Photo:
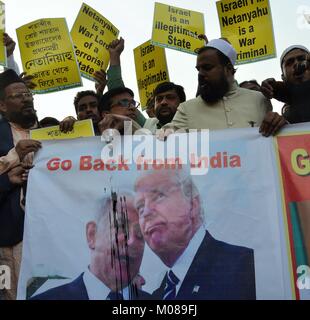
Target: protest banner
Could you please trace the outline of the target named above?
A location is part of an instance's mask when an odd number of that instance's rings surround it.
[[[0,2],[0,65],[5,66],[7,65],[6,49],[4,45],[4,41],[5,23],[5,5],[1,0]]]
[[[278,157],[278,167],[280,172],[282,199],[282,204],[284,216],[284,220],[287,228],[288,250],[291,257],[292,265],[292,270],[298,270],[293,275],[292,279],[294,279],[293,283],[297,296],[303,298],[310,297],[309,293],[310,285],[310,190],[310,162],[309,158],[310,150],[310,136],[309,131],[297,131],[291,130],[291,132],[279,134],[275,140]]]
[[[186,9],[184,9],[156,2],[155,5],[154,12],[152,36],[152,44],[170,48],[193,54],[196,54],[196,50],[203,46],[204,44],[203,40],[199,40],[198,36],[201,34],[205,34],[204,21],[204,17],[202,13]]]
[[[118,37],[119,31],[112,23],[95,10],[86,4],[83,3],[71,31],[71,36],[74,44],[75,50],[82,76],[91,80],[94,80],[93,72],[101,70],[106,70],[109,63],[109,57],[108,46],[112,41]]]
[[[37,20],[22,26],[16,30],[23,67],[23,71],[34,76],[33,81],[36,85],[33,93],[44,93],[77,87],[82,85],[80,73],[76,59],[71,38],[68,29],[65,18],[49,18]]]
[[[30,139],[41,140],[52,140],[71,139],[83,137],[90,137],[95,135],[93,125],[91,118],[86,120],[76,121],[72,131],[65,132],[61,132],[58,126],[54,126],[36,129],[30,130]]]
[[[140,135],[117,137],[108,143],[99,137],[86,138],[60,142],[44,141],[37,155],[28,180],[23,255],[18,292],[18,299],[34,298],[45,299],[112,299],[109,293],[111,288],[134,300],[140,294],[140,299],[157,290],[151,298],[162,299],[163,293],[160,288],[167,272],[178,258],[176,247],[185,246],[185,255],[178,256],[185,270],[176,299],[198,300],[213,299],[292,299],[308,298],[297,293],[295,282],[298,266],[294,266],[290,252],[290,242],[282,202],[280,173],[277,169],[277,150],[274,146],[274,138],[266,139],[257,132],[257,128],[197,132],[170,135],[165,142],[159,141],[152,135]],[[306,154],[309,150],[310,125],[306,124],[282,130],[284,135],[293,131],[298,133],[294,141],[296,149],[303,149],[290,158],[292,145],[284,146],[288,140],[281,136],[278,141],[290,162],[278,162],[282,170],[291,165],[291,158],[295,161],[294,165],[305,180],[290,180],[290,188],[305,191],[304,196],[296,197],[293,201],[309,199],[309,160]],[[131,291],[131,280],[139,273],[145,280],[145,285],[133,295]],[[103,283],[109,288],[99,294],[96,286]],[[42,180],[49,192],[42,192]],[[188,244],[189,234],[195,239]],[[195,232],[188,228],[195,223]],[[172,258],[169,264],[165,257]]]
[[[154,90],[158,84],[164,82],[169,81],[169,76],[165,52],[165,49],[157,46],[152,45],[151,41],[148,41],[134,49],[134,53],[135,65],[137,81],[139,92],[140,100],[142,107],[145,107],[149,98],[152,96]]]
[[[223,0],[216,3],[221,32],[221,36],[229,40],[229,41],[237,51],[237,64],[249,63],[276,57],[276,51],[273,28],[272,17],[269,0]]]

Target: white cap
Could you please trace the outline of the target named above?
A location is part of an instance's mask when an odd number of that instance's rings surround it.
[[[293,45],[285,49],[281,56],[280,61],[281,68],[282,68],[283,60],[286,55],[293,50],[298,49],[302,50],[308,53],[309,53],[309,51],[305,46],[299,45]]]
[[[211,47],[216,49],[223,53],[230,61],[233,66],[234,66],[237,58],[237,54],[235,49],[234,49],[232,45],[225,40],[221,39],[214,39],[210,41],[209,41],[206,47]]]

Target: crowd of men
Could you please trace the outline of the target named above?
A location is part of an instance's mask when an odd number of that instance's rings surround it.
[[[282,72],[282,82],[267,78],[260,86],[255,79],[238,84],[235,78],[236,51],[226,39],[215,39],[207,42],[197,53],[196,69],[198,73],[197,94],[195,98],[187,100],[182,85],[169,82],[159,84],[145,107],[150,118],[145,119],[131,89],[126,87],[122,79],[120,57],[124,47],[124,40],[120,38],[112,42],[109,47],[110,59],[110,66],[106,74],[103,70],[95,72],[96,84],[95,91],[89,90],[78,92],[73,101],[77,117],[69,116],[60,122],[51,116],[40,121],[37,117],[32,92],[33,85],[31,75],[19,74],[18,67],[14,61],[10,63],[9,68],[0,74],[0,251],[0,265],[10,266],[12,279],[10,290],[0,290],[0,299],[16,300],[17,285],[21,259],[25,206],[28,174],[31,169],[34,153],[42,147],[40,142],[28,138],[31,129],[53,125],[59,125],[61,130],[65,132],[71,130],[76,120],[92,119],[95,134],[100,136],[105,129],[117,129],[124,135],[124,121],[131,121],[135,129],[145,128],[162,140],[177,129],[208,129],[212,130],[236,128],[256,127],[263,136],[275,135],[285,125],[310,121],[310,55],[307,47],[300,45],[289,46],[280,57],[280,65]],[[145,240],[169,268],[174,265],[175,261],[169,261],[158,246],[164,247],[164,242],[154,243],[145,233]],[[271,97],[285,103],[281,115],[272,111]],[[9,59],[13,57],[15,42],[5,34],[5,42]],[[51,292],[49,297],[62,298],[64,290],[70,290],[66,287],[61,290]],[[154,293],[159,300],[170,293],[160,288]],[[142,235],[144,232],[145,214],[139,219]],[[87,230],[89,234],[88,243],[92,247],[91,231],[93,226],[89,225]],[[195,222],[195,232],[202,226],[199,218]],[[144,249],[144,243],[139,240],[139,247]],[[86,273],[77,282],[86,277],[92,277]],[[167,274],[166,279],[170,277],[170,283],[174,276]],[[138,192],[142,182],[136,184]],[[242,291],[239,298],[246,298]],[[131,210],[143,210],[132,206]],[[183,251],[175,252],[179,257]],[[143,292],[142,298],[148,298]],[[106,85],[108,90],[103,95]],[[139,270],[133,271],[135,276]],[[255,293],[247,297],[253,298]],[[134,222],[139,218],[133,217]]]

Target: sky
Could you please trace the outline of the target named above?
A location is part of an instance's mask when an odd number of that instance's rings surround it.
[[[281,79],[281,71],[279,63],[279,58],[284,49],[293,44],[302,44],[310,48],[310,26],[304,18],[303,13],[310,14],[310,0],[270,0],[277,53],[276,58],[248,64],[237,66],[236,78],[238,82],[255,78],[259,83],[267,78]],[[155,0],[132,0],[120,1],[98,0],[85,0],[85,3],[99,12],[116,26],[120,30],[120,34],[125,40],[125,48],[121,58],[123,79],[126,86],[133,90],[138,101],[139,98],[134,63],[133,49],[151,38],[154,6]],[[3,0],[6,6],[6,30],[17,43],[16,28],[35,20],[43,18],[66,18],[70,31],[83,1],[79,0]],[[60,120],[69,115],[75,116],[73,101],[75,95],[78,91],[94,89],[94,83],[84,78],[82,87],[46,94],[35,95],[35,106],[39,119],[48,116],[52,116]],[[197,87],[197,72],[195,68],[196,56],[170,49],[166,49],[166,54],[169,72],[170,80],[184,87],[188,99],[194,98]],[[217,13],[215,0],[160,0],[159,2],[186,9],[202,12],[204,16],[206,34],[209,40],[220,37],[220,28]],[[14,56],[21,69],[20,53],[17,44]],[[282,104],[273,100],[274,111],[280,112]]]

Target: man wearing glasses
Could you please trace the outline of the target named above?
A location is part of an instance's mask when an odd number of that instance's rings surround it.
[[[31,93],[25,84],[13,70],[9,69],[0,74],[0,112],[3,118],[0,121],[0,230],[0,265],[6,265],[10,267],[11,273],[11,290],[4,289],[2,293],[5,299],[15,299],[21,256],[21,243],[23,235],[24,213],[23,205],[24,195],[23,188],[27,179],[28,170],[31,166],[33,156],[33,152],[37,151],[41,146],[41,142],[29,139],[29,130],[37,126],[37,118],[33,103],[33,98]]]
[[[133,125],[133,129],[137,129],[141,127],[136,123],[138,115],[137,107],[141,104],[134,100],[134,94],[132,90],[128,88],[124,87],[119,87],[110,90],[102,96],[99,104],[99,108],[102,114],[103,119],[99,125],[101,132],[107,129],[117,129],[122,135],[124,128],[124,121],[132,121]]]

